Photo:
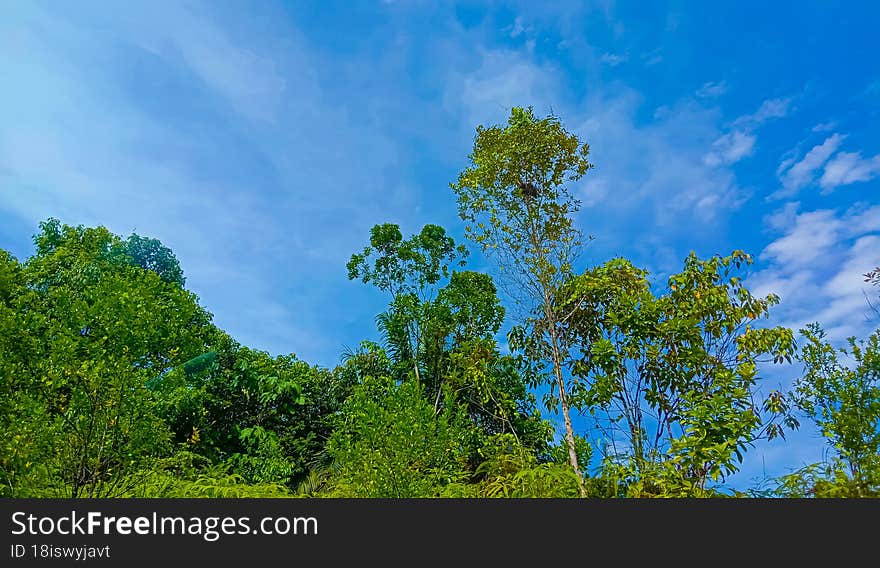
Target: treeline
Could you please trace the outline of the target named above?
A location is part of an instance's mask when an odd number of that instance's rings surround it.
[[[779,298],[754,296],[743,284],[744,269],[753,259],[742,251],[706,259],[690,255],[661,291],[651,285],[648,273],[621,257],[578,273],[577,251],[586,239],[572,222],[580,206],[567,187],[589,171],[589,148],[552,116],[536,118],[531,109],[515,108],[504,126],[478,127],[470,164],[452,185],[468,238],[495,262],[497,278],[466,269],[467,249],[434,224],[406,237],[394,223],[374,226],[364,249],[352,255],[347,275],[386,293],[389,307],[376,318],[379,342],[365,340],[330,369],[244,347],[212,323],[212,317],[189,290],[175,255],[158,240],[132,235],[124,239],[101,227],[68,226],[53,218],[41,224],[34,255],[22,262],[0,249],[0,497],[638,497],[769,496],[865,497],[880,493],[880,330],[842,350],[830,345],[818,323],[800,331],[762,325]],[[724,487],[750,448],[799,427],[799,420],[814,421],[828,445],[828,459],[745,492]],[[789,392],[765,391],[760,374],[765,365],[798,365],[803,371]],[[564,429],[557,435],[547,417],[559,414]],[[510,330],[503,350],[496,339],[506,321]],[[864,275],[878,282],[880,270]]]

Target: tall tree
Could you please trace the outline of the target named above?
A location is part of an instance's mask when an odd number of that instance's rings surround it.
[[[530,351],[538,363],[549,363],[563,419],[570,464],[578,479],[582,479],[577,455],[576,440],[570,414],[569,389],[563,372],[567,349],[558,333],[559,315],[554,309],[552,301],[558,289],[572,274],[572,262],[583,237],[572,220],[580,205],[567,185],[578,180],[592,167],[588,160],[589,146],[564,129],[557,116],[536,117],[531,108],[513,108],[506,126],[478,126],[469,166],[451,186],[457,197],[459,215],[467,224],[465,234],[496,260],[513,299],[522,305],[530,315],[522,320],[519,331],[511,335],[512,347],[521,346],[528,337],[533,347]],[[582,480],[579,492],[585,496]]]
[[[400,359],[409,361],[416,380],[421,383],[421,374],[419,354],[423,347],[424,337],[421,323],[424,319],[422,311],[435,297],[437,283],[450,275],[449,265],[461,260],[467,252],[463,246],[458,246],[442,227],[430,224],[424,226],[420,232],[405,240],[398,225],[386,223],[371,228],[370,243],[361,253],[354,253],[347,264],[348,279],[359,279],[365,283],[373,283],[378,289],[391,294],[391,307],[384,321],[384,328],[390,332],[389,342],[401,348]]]

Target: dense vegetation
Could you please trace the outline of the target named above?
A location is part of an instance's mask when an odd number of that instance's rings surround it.
[[[651,284],[647,272],[621,257],[579,272],[577,250],[585,238],[572,222],[579,205],[567,188],[590,170],[589,148],[552,116],[537,118],[530,109],[516,108],[505,125],[478,128],[470,164],[451,186],[469,239],[496,264],[498,278],[466,269],[467,249],[434,224],[407,238],[394,223],[374,226],[366,247],[351,256],[347,275],[387,294],[388,306],[376,319],[380,342],[364,341],[331,369],[244,347],[212,323],[212,317],[189,290],[175,255],[158,241],[133,234],[125,240],[103,228],[72,227],[52,218],[40,225],[34,255],[22,262],[0,249],[0,497],[354,496],[359,497],[495,497],[878,496],[880,488],[880,330],[842,350],[829,344],[818,322],[800,331],[762,325],[779,298],[754,296],[742,283],[751,256],[741,251],[705,259],[690,255],[661,290]],[[724,482],[754,445],[799,427],[799,420],[813,420],[829,445],[828,459],[746,493],[725,489]],[[760,373],[770,365],[798,365],[802,372],[790,392],[766,391]],[[589,431],[578,431],[572,414],[591,415]],[[557,434],[546,417],[557,411],[565,428]],[[500,347],[497,336],[506,322],[509,349]],[[880,268],[864,276],[880,282]]]

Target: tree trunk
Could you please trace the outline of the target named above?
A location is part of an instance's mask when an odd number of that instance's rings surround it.
[[[551,344],[554,375],[556,380],[565,429],[565,438],[568,450],[570,464],[578,482],[579,496],[585,497],[586,493],[577,458],[574,432],[570,416],[570,409],[562,371],[562,364],[563,358],[557,333],[557,319],[551,303],[551,292],[552,284],[545,279],[539,277],[539,282],[543,295],[544,323],[551,338]],[[544,264],[543,244],[534,221],[534,216],[530,200],[526,200],[526,205],[529,221],[529,240],[538,259],[538,266]]]
[[[580,497],[586,497],[586,491],[578,463],[574,432],[570,416],[570,409],[562,373],[562,358],[555,327],[555,321],[553,321],[550,330],[552,345],[552,353],[554,372],[558,388],[560,403],[564,421],[566,442],[568,447],[568,451],[570,464],[577,478]]]

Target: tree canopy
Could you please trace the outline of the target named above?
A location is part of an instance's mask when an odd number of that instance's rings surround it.
[[[39,225],[33,255],[21,261],[0,248],[0,497],[544,497],[710,497],[714,496],[861,497],[880,496],[880,330],[841,345],[831,341],[818,321],[794,330],[770,323],[780,297],[756,294],[746,286],[752,257],[741,249],[704,258],[689,253],[678,271],[659,280],[626,258],[612,258],[589,267],[577,253],[585,241],[574,184],[591,169],[588,146],[553,116],[538,117],[531,108],[513,108],[505,125],[478,126],[469,163],[450,186],[468,239],[492,262],[491,274],[468,265],[469,251],[443,227],[431,223],[407,238],[396,223],[376,224],[340,274],[373,286],[388,303],[375,315],[375,332],[329,367],[313,365],[291,353],[276,355],[242,345],[214,323],[212,315],[187,286],[180,261],[159,239],[134,234],[119,237],[104,227],[71,226],[51,218]],[[827,444],[827,458],[745,492],[725,486],[751,449],[771,439],[781,444],[803,421],[814,425]],[[787,368],[799,375],[790,386],[769,386],[773,368]],[[861,276],[876,285],[880,268]]]

